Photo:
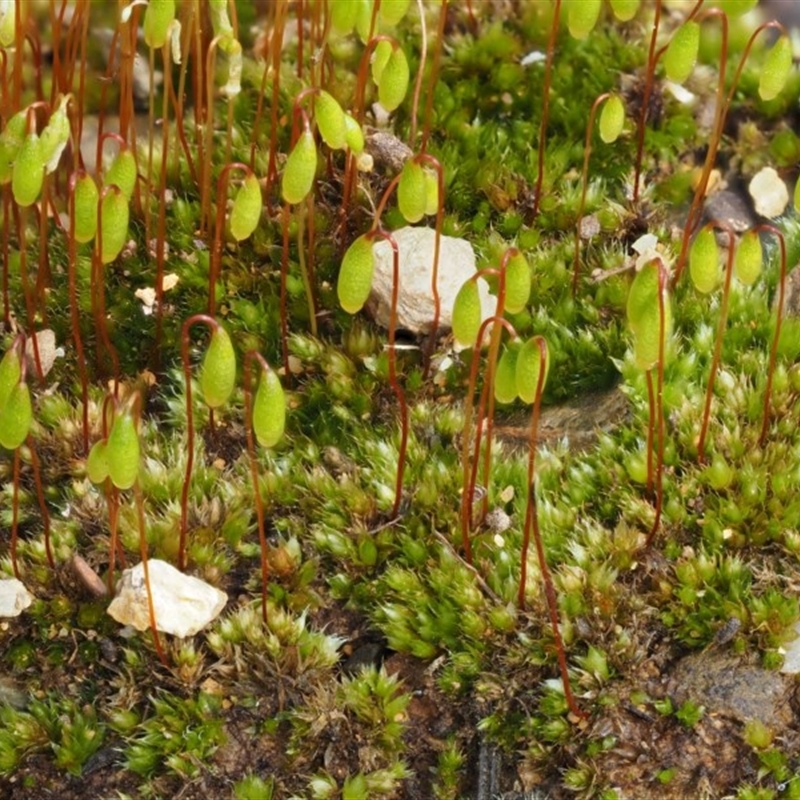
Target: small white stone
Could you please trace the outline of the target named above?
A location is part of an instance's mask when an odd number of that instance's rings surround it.
[[[33,601],[33,597],[28,591],[22,582],[15,578],[10,578],[6,579],[0,579],[0,618],[9,618],[19,616],[23,610],[29,607]]]
[[[784,663],[779,672],[786,674],[796,674],[800,673],[800,622],[796,622],[794,628],[796,638],[784,646]]]
[[[784,213],[789,201],[789,193],[785,183],[773,168],[765,167],[752,178],[748,187],[748,191],[753,199],[756,212],[761,216],[771,219],[778,217]]]
[[[416,333],[430,332],[434,316],[434,305],[431,281],[436,234],[432,228],[407,226],[392,233],[399,250],[399,288],[397,310],[397,328]],[[455,298],[460,288],[476,271],[476,258],[471,244],[464,239],[442,235],[440,239],[440,247],[437,284],[440,301],[439,326],[441,330],[452,328],[452,310]],[[390,314],[393,274],[393,250],[388,240],[377,240],[374,246],[375,264],[371,294],[367,308],[381,326],[388,327]],[[488,284],[482,278],[478,283],[483,320],[494,314],[496,300],[489,292]]]
[[[219,615],[228,600],[225,593],[197,578],[184,574],[166,562],[156,559],[147,561],[156,625],[159,631],[182,637],[194,635]],[[108,614],[123,625],[131,625],[140,631],[147,630],[150,626],[147,590],[145,584],[142,563],[124,571],[117,588],[117,595],[108,607]]]

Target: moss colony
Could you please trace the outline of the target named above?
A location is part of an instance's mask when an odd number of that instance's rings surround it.
[[[793,275],[800,235],[789,195],[799,173],[798,74],[788,31],[753,0],[306,1],[0,2],[0,184],[2,188],[2,334],[0,370],[0,519],[3,585],[24,590],[0,628],[0,794],[9,798],[289,798],[800,797],[799,721],[791,673],[800,581],[800,343]],[[171,634],[153,584],[164,562],[228,595],[223,611],[203,628]],[[399,315],[402,227],[429,227],[435,246],[425,289],[434,310],[419,332],[408,331]],[[440,291],[444,236],[470,243],[496,305],[482,308],[477,276],[463,282],[450,309]],[[122,573],[136,564],[146,591],[138,631],[106,613]],[[388,318],[379,324],[369,313],[380,247],[389,254]]]

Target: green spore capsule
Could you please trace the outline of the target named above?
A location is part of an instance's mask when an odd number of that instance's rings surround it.
[[[710,227],[704,227],[696,236],[692,244],[689,254],[689,269],[692,282],[697,290],[704,295],[711,292],[718,286],[721,275],[718,246],[714,229]]]
[[[170,27],[175,17],[175,0],[149,0],[145,13],[143,23],[143,34],[145,42],[150,48],[156,49],[161,48],[165,45]]]
[[[202,365],[200,377],[200,387],[205,402],[211,408],[218,408],[228,401],[234,390],[236,374],[236,358],[233,344],[227,332],[222,326],[217,326],[213,332]]]
[[[16,347],[11,347],[4,355],[2,360],[0,360],[0,414],[5,405],[12,390],[20,381],[21,377],[21,362],[19,354]]]
[[[792,47],[788,36],[782,35],[777,40],[766,56],[760,75],[759,84],[759,95],[763,101],[768,101],[774,99],[781,93],[787,81],[792,65]]]
[[[505,310],[510,314],[520,313],[526,306],[530,297],[531,283],[531,272],[527,260],[523,254],[518,252],[509,258],[506,265],[505,278]]]
[[[346,144],[354,155],[358,155],[364,150],[365,142],[363,131],[361,127],[355,119],[350,114],[345,114]]]
[[[132,487],[137,480],[140,463],[140,446],[136,423],[130,410],[125,409],[115,417],[107,442],[106,452],[108,475],[115,487],[121,490],[126,490]]]
[[[503,404],[508,404],[514,401],[517,397],[516,368],[520,347],[520,343],[515,341],[508,344],[500,358],[495,372],[494,391],[496,402]]]
[[[80,243],[90,242],[95,236],[97,227],[97,210],[99,199],[99,191],[93,178],[86,173],[78,177],[75,183],[73,196],[74,208],[74,229],[73,234],[76,241]]]
[[[610,0],[610,4],[614,15],[619,21],[624,22],[630,21],[636,14],[640,4],[640,0]]]
[[[0,445],[9,450],[14,450],[24,443],[29,433],[32,421],[32,406],[29,388],[25,382],[19,382],[13,386],[0,410]]]
[[[700,27],[697,22],[690,20],[679,27],[672,36],[663,58],[664,67],[669,80],[679,84],[685,82],[693,70],[697,59],[700,37]]]
[[[734,257],[734,274],[741,284],[747,286],[753,285],[759,279],[763,266],[763,250],[760,237],[756,231],[751,230],[744,233],[738,243]]]
[[[274,446],[281,438],[285,428],[286,406],[285,394],[278,376],[273,370],[269,369],[262,372],[253,402],[252,423],[257,440],[261,446],[269,448]]]
[[[623,129],[625,117],[625,108],[622,100],[617,94],[613,94],[607,98],[602,108],[599,120],[599,131],[602,141],[609,145],[617,140]]]
[[[517,355],[515,371],[517,394],[524,402],[529,404],[534,402],[537,396],[537,391],[543,392],[546,384],[549,367],[549,353],[545,339],[540,336],[534,336],[522,345]],[[541,389],[539,390],[540,375],[543,367],[544,375],[541,380]]]
[[[122,250],[128,238],[129,210],[129,200],[122,191],[117,192],[112,189],[105,194],[101,202],[101,263],[106,264],[115,260]]]
[[[382,39],[374,47],[370,62],[371,75],[375,84],[378,85],[384,69],[392,53],[392,43],[386,39]]]
[[[87,458],[86,465],[87,476],[93,484],[99,485],[105,482],[109,475],[108,453],[107,449],[108,439],[103,439],[96,442],[92,447]]]
[[[22,207],[28,207],[35,203],[40,195],[44,179],[45,165],[40,146],[40,140],[37,134],[31,132],[25,138],[17,154],[12,171],[12,193],[17,204]]]
[[[665,344],[672,328],[672,311],[668,296],[663,296],[664,316],[664,323],[662,327],[659,303],[660,263],[655,260],[644,265],[632,282],[627,301],[627,316],[629,325],[634,335],[634,359],[639,367],[646,370],[651,368],[658,363],[662,340]]]
[[[0,135],[0,185],[7,184],[12,180],[13,166],[26,135],[26,111],[23,110],[15,114],[8,122]]]
[[[378,100],[385,110],[390,112],[396,110],[405,98],[409,82],[409,66],[404,51],[398,46],[391,53],[381,73],[378,83]]]
[[[368,299],[371,290],[374,267],[374,253],[371,239],[367,235],[363,235],[354,240],[344,255],[337,283],[337,294],[341,306],[347,313],[354,314],[359,312]]]
[[[344,111],[334,97],[322,89],[315,100],[315,116],[317,127],[324,142],[333,150],[342,149],[347,145],[347,129]]]
[[[408,159],[402,169],[397,188],[399,209],[405,219],[412,224],[421,220],[425,214],[427,202],[427,187],[423,167],[412,159]]]
[[[452,315],[452,330],[455,341],[463,347],[471,347],[475,346],[482,320],[482,311],[478,286],[475,280],[467,280],[459,290],[454,301]]]
[[[291,204],[296,204],[302,202],[311,190],[316,172],[317,164],[317,151],[313,135],[310,130],[305,129],[300,135],[286,162],[282,178],[281,190],[284,201]]]
[[[602,0],[579,0],[579,2],[574,2],[569,3],[567,21],[569,31],[572,37],[576,39],[586,39],[596,25],[600,12],[602,4]]]
[[[105,173],[103,182],[105,186],[116,185],[129,201],[132,196],[135,188],[137,177],[137,171],[135,158],[131,150],[127,149],[122,149],[113,160],[109,168]]]
[[[249,174],[239,188],[235,197],[230,217],[230,227],[231,235],[238,241],[242,241],[248,238],[255,230],[261,218],[262,204],[261,188],[255,175]]]

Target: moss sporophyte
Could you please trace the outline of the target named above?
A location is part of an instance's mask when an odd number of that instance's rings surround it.
[[[793,670],[800,576],[800,321],[792,266],[800,254],[800,142],[793,123],[800,94],[794,32],[754,0],[528,0],[519,4],[394,0],[250,3],[232,0],[32,3],[0,1],[0,249],[3,255],[0,360],[0,636],[0,796],[76,796],[103,786],[119,797],[396,798],[578,794],[582,797],[691,796],[701,783],[712,797],[799,795],[789,743],[798,726],[791,702],[777,702],[767,720],[756,712],[789,690],[774,668]],[[184,639],[163,630],[157,563],[168,562],[229,601],[219,617]],[[115,624],[105,609],[134,571],[142,585],[144,635]],[[745,671],[754,694],[702,680]],[[404,252],[405,229],[430,235],[430,252]],[[408,305],[431,307],[421,324],[409,322]],[[738,699],[734,709],[714,706],[722,695]]]

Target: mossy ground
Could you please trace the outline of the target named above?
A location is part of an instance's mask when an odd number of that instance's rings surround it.
[[[704,155],[703,109],[712,103],[718,54],[713,22],[705,23],[694,107],[677,103],[659,80],[644,144],[646,187],[638,205],[629,200],[637,112],[652,12],[648,2],[631,23],[605,22],[584,41],[559,31],[540,213],[532,215],[543,80],[542,65],[522,66],[523,55],[546,44],[552,3],[488,3],[449,6],[440,76],[433,98],[430,149],[446,169],[445,233],[468,237],[487,266],[515,243],[532,264],[533,288],[528,308],[510,319],[521,335],[544,334],[552,352],[546,402],[611,403],[584,423],[550,421],[537,461],[540,522],[555,583],[570,670],[584,721],[567,713],[535,553],[528,560],[527,610],[515,607],[527,483],[521,404],[501,428],[486,489],[491,520],[474,532],[474,568],[462,558],[459,520],[463,410],[470,354],[454,355],[446,336],[435,343],[435,361],[448,367],[426,373],[423,341],[400,353],[399,371],[409,399],[411,427],[401,514],[391,520],[399,444],[396,399],[389,385],[385,332],[338,309],[334,289],[342,249],[363,230],[391,176],[379,171],[362,177],[359,197],[341,226],[342,163],[333,155],[320,171],[315,209],[318,337],[312,337],[292,218],[287,300],[290,364],[286,437],[275,449],[258,452],[259,490],[265,506],[269,547],[269,623],[261,622],[259,550],[240,389],[209,428],[208,412],[194,391],[196,457],[189,497],[189,571],[227,591],[230,601],[222,617],[190,641],[167,640],[168,667],[161,665],[149,636],[123,632],[72,573],[69,559],[78,553],[104,578],[110,556],[106,503],[85,475],[78,379],[69,321],[64,235],[54,230],[46,243],[52,279],[46,320],[67,352],[36,391],[34,439],[42,467],[57,569],[47,566],[29,452],[22,448],[19,568],[36,601],[23,615],[0,625],[0,793],[5,797],[357,798],[682,797],[800,797],[794,686],[774,673],[800,611],[800,461],[797,321],[785,320],[765,442],[759,442],[778,268],[775,247],[755,287],[734,286],[712,411],[706,464],[697,465],[697,440],[719,309],[719,294],[701,298],[684,278],[673,294],[675,325],[665,377],[666,438],[664,518],[653,548],[642,549],[655,512],[642,484],[648,417],[645,378],[634,365],[624,316],[634,241],[645,230],[657,236],[667,261],[676,254],[694,170]],[[140,475],[150,556],[175,562],[187,447],[185,396],[179,357],[180,326],[206,305],[210,244],[198,236],[198,193],[182,164],[170,171],[167,269],[179,282],[165,297],[163,339],[155,354],[155,325],[134,292],[155,283],[141,218],[132,221],[133,248],[105,271],[107,321],[126,386],[150,384],[140,428],[143,458]],[[280,365],[281,208],[268,196],[261,225],[249,241],[225,245],[217,308],[240,354],[254,347]],[[796,128],[800,76],[770,104],[756,99],[761,45],[744,68],[717,165],[731,186],[772,164],[792,186],[800,157]],[[630,109],[624,137],[611,147],[594,142],[586,213],[596,214],[601,232],[584,249],[579,294],[571,293],[571,268],[586,120],[596,95],[621,91]],[[752,706],[716,705],[679,665],[702,650],[711,675],[716,654],[754,671],[730,691],[770,710],[754,722]],[[93,372],[90,421],[97,433],[109,363],[94,350],[87,257],[78,269],[85,337]],[[234,102],[233,160],[246,161],[261,70],[248,58],[242,95]],[[354,40],[336,50],[328,88],[348,104],[360,49]],[[135,500],[123,493],[118,532],[128,561],[138,560],[139,536]],[[288,37],[278,119],[291,119],[296,42]],[[2,452],[0,527],[11,526],[12,457]],[[396,31],[415,69],[421,32],[413,9]],[[238,3],[243,41],[267,25],[254,4]],[[731,19],[731,63],[736,63],[754,21]],[[793,213],[779,221],[794,265],[800,244]],[[26,318],[19,275],[10,271],[10,295],[17,318]],[[404,142],[410,122],[408,101],[392,117],[393,135]],[[220,101],[215,167],[224,164],[225,103]],[[765,674],[781,682],[773,708],[758,691]],[[686,10],[668,2],[665,30],[674,28]],[[257,150],[256,172],[266,172],[266,136]],[[287,153],[290,124],[281,124],[278,146]],[[403,224],[390,207],[387,227]]]

